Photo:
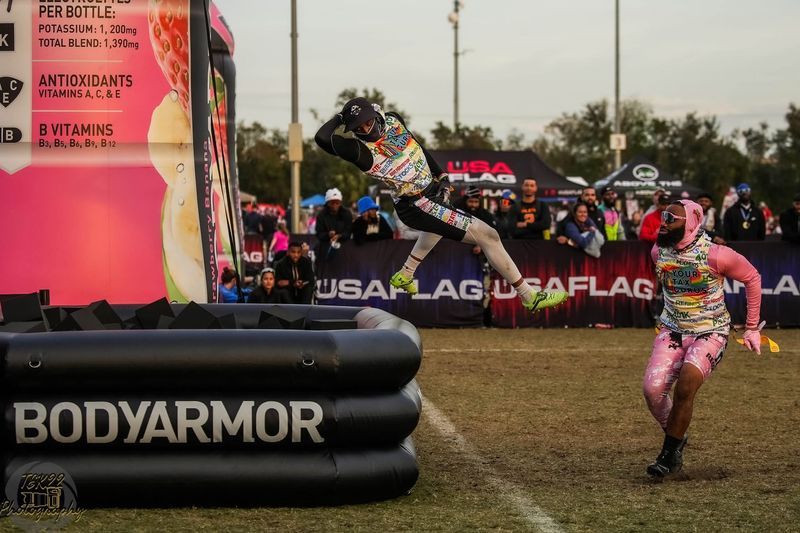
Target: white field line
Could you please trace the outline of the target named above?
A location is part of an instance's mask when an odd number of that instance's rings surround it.
[[[557,523],[532,501],[526,497],[524,488],[513,482],[504,479],[499,475],[495,471],[473,446],[461,435],[451,421],[431,402],[422,396],[423,407],[422,412],[430,423],[450,444],[470,462],[474,464],[478,471],[492,489],[496,491],[517,510],[527,523],[543,533],[561,533],[562,530]]]
[[[561,347],[559,348],[461,348],[427,349],[423,348],[423,354],[436,353],[461,353],[465,352],[494,353],[553,353],[580,350],[590,353],[618,353],[622,350],[618,348],[594,348],[587,350],[584,348],[571,348]]]

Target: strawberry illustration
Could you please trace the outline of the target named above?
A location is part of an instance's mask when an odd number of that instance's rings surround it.
[[[152,48],[162,70],[171,88],[177,91],[179,101],[184,111],[189,115],[189,0],[149,0],[148,9],[149,32]]]

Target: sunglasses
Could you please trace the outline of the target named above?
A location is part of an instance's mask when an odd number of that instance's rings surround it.
[[[675,223],[678,219],[685,220],[687,219],[687,217],[679,216],[669,211],[664,210],[661,215],[662,222],[666,224],[671,224]]]

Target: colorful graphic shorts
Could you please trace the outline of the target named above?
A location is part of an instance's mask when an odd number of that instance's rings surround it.
[[[664,329],[655,338],[651,355],[644,375],[643,390],[649,409],[661,426],[665,429],[672,406],[672,401],[668,394],[680,374],[681,369],[685,363],[691,364],[700,370],[706,381],[721,360],[729,337],[720,333],[713,333],[696,336],[684,335]]]
[[[432,233],[457,241],[462,241],[472,220],[471,216],[458,210],[434,197],[424,196],[413,197],[405,196],[399,199],[395,206],[399,217],[402,222],[415,230]]]

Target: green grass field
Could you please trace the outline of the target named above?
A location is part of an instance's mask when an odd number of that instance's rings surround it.
[[[536,531],[538,523],[552,531],[721,531],[800,531],[800,330],[769,331],[783,351],[758,357],[731,343],[715,374],[698,395],[682,474],[661,483],[650,481],[643,470],[659,451],[662,435],[647,411],[639,388],[654,332],[640,329],[474,330],[422,330],[426,355],[418,379],[428,404],[415,435],[422,475],[410,496],[367,505],[320,508],[92,510],[66,529],[73,531],[495,531]],[[14,530],[9,520],[1,520],[0,529]]]

